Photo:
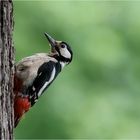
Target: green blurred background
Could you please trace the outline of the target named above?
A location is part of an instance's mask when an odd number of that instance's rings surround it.
[[[48,42],[43,33],[47,32],[55,38],[61,40],[68,42],[72,48],[74,53],[74,58],[72,63],[63,70],[63,71],[40,99],[36,105],[27,113],[15,130],[15,138],[45,138],[102,138],[140,138],[140,2],[126,1],[124,2],[118,1],[14,1],[14,17],[15,21],[14,32],[14,45],[16,49],[16,61],[18,61],[22,58],[38,52],[48,52],[49,50]]]

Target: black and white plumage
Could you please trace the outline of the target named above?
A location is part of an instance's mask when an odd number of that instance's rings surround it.
[[[72,60],[73,55],[72,51],[70,47],[67,43],[61,41],[57,41],[52,38],[51,36],[46,33],[44,34],[47,38],[51,47],[51,52],[47,54],[48,53],[38,53],[34,55],[24,58],[20,61],[18,62],[16,66],[15,79],[15,102],[14,106],[15,110],[15,124],[17,125],[18,122],[23,114],[22,112],[26,112],[29,110],[28,106],[33,106],[37,100],[42,94],[49,86],[54,80],[60,72],[61,72],[65,65],[69,64]],[[21,100],[21,98],[26,98],[26,101],[28,105],[26,105],[26,109],[24,109],[25,107],[25,101]],[[21,104],[24,107],[20,107]]]

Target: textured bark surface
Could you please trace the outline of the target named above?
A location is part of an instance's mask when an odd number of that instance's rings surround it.
[[[13,82],[14,64],[13,66],[14,60],[14,52],[12,43],[12,39],[13,21],[13,7],[12,0],[0,0],[0,139],[4,139],[6,140],[13,139]]]

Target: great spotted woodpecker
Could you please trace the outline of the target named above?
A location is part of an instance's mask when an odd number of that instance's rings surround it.
[[[45,35],[47,38],[51,47],[51,51],[49,54],[45,53],[38,53],[34,55],[24,58],[16,64],[16,67],[14,81],[14,92],[15,96],[14,103],[14,115],[15,127],[16,127],[21,118],[24,114],[26,112],[35,104],[38,99],[54,80],[57,76],[62,70],[65,65],[69,64],[72,60],[73,55],[72,51],[70,47],[66,42],[58,41],[54,40],[49,34],[45,33]]]

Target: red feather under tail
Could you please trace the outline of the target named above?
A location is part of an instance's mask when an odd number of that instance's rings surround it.
[[[30,106],[31,106],[29,101],[28,98],[22,97],[17,97],[15,100],[14,106],[14,110],[15,114],[14,112],[15,127],[16,127],[19,122],[21,118],[24,114],[25,113],[29,110]]]
[[[21,118],[24,114],[25,113],[28,111],[31,106],[30,102],[29,101],[28,97],[20,97],[23,96],[18,93],[21,93],[22,95],[22,81],[15,76],[14,79],[14,96],[15,94],[14,103],[14,126],[16,127],[19,122]]]

